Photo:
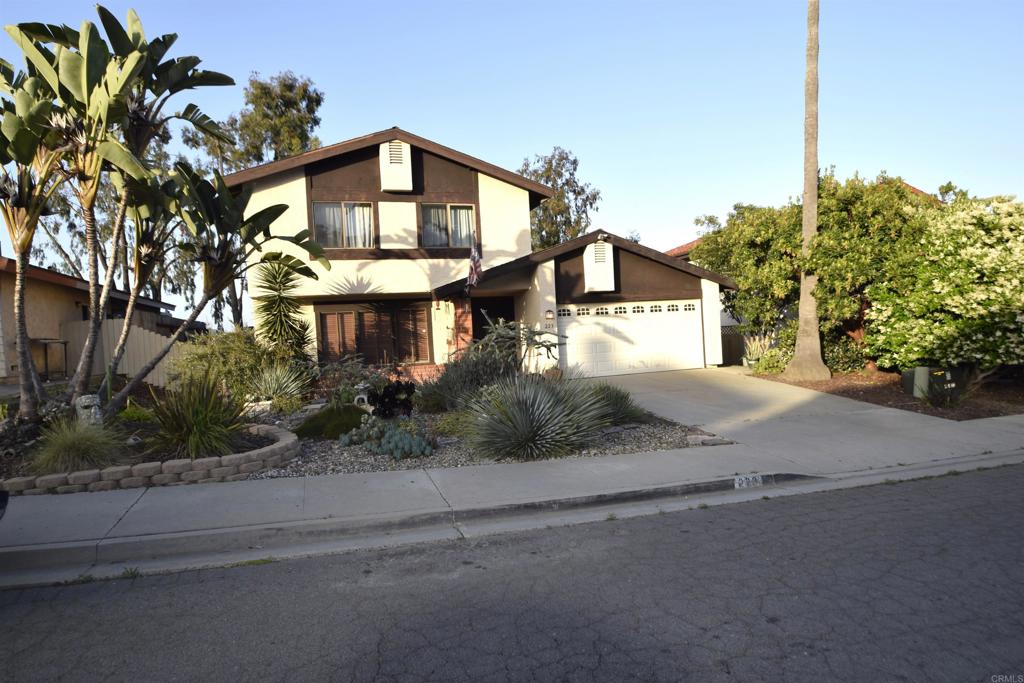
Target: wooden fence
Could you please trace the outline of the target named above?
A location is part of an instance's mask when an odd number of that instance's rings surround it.
[[[133,325],[128,340],[124,354],[113,374],[121,374],[131,378],[143,368],[166,344],[170,338]],[[97,343],[91,376],[103,375],[110,362],[122,328],[123,320],[117,319],[108,319],[103,321],[101,332]],[[61,324],[61,336],[68,341],[67,348],[69,363],[73,369],[81,354],[88,332],[89,321],[75,321]],[[170,351],[144,380],[153,386],[164,387],[169,383],[169,368],[181,352],[180,344],[175,344]]]

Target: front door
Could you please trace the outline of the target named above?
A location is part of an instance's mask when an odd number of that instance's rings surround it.
[[[516,320],[514,298],[507,295],[507,297],[486,297],[472,298],[472,316],[473,338],[478,340],[486,336],[488,324],[488,317],[494,322],[500,320],[511,321]]]

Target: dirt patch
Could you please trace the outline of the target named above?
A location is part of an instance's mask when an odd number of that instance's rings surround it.
[[[937,407],[902,391],[900,375],[896,373],[866,370],[861,372],[834,376],[829,380],[816,382],[796,382],[784,380],[779,375],[755,375],[762,379],[795,385],[814,390],[888,407],[911,411],[957,421],[1020,414],[1024,413],[1024,378],[1020,373],[992,379],[956,405],[947,407]]]

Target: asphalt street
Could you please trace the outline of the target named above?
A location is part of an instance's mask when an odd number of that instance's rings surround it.
[[[1024,682],[1024,465],[913,482],[790,497],[468,540],[149,577],[0,592],[0,679],[7,681],[869,681]]]

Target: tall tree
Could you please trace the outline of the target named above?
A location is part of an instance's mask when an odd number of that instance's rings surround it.
[[[817,284],[817,275],[809,270],[810,251],[817,230],[818,176],[818,102],[819,0],[808,0],[805,96],[804,146],[804,184],[802,214],[802,240],[801,251],[803,263],[801,270],[799,304],[798,331],[794,356],[784,372],[784,377],[799,381],[827,380],[832,376],[822,357],[819,321],[814,290]]]
[[[556,193],[531,213],[531,235],[534,249],[543,249],[580,236],[588,230],[591,224],[590,211],[596,212],[601,192],[577,177],[579,159],[569,151],[556,146],[549,155],[536,155],[532,162],[525,158],[519,172],[526,177],[551,187]]]
[[[286,71],[264,80],[256,73],[252,74],[244,91],[244,107],[239,113],[230,115],[221,125],[222,129],[235,140],[233,145],[201,132],[185,131],[183,139],[188,147],[202,152],[204,158],[197,160],[197,167],[216,171],[223,175],[265,162],[277,160],[305,152],[320,146],[320,141],[315,132],[321,121],[318,112],[326,97],[309,78]],[[248,284],[244,276],[226,287],[214,303],[214,317],[219,323],[225,309],[230,311],[232,322],[237,329],[243,325],[243,298]]]

